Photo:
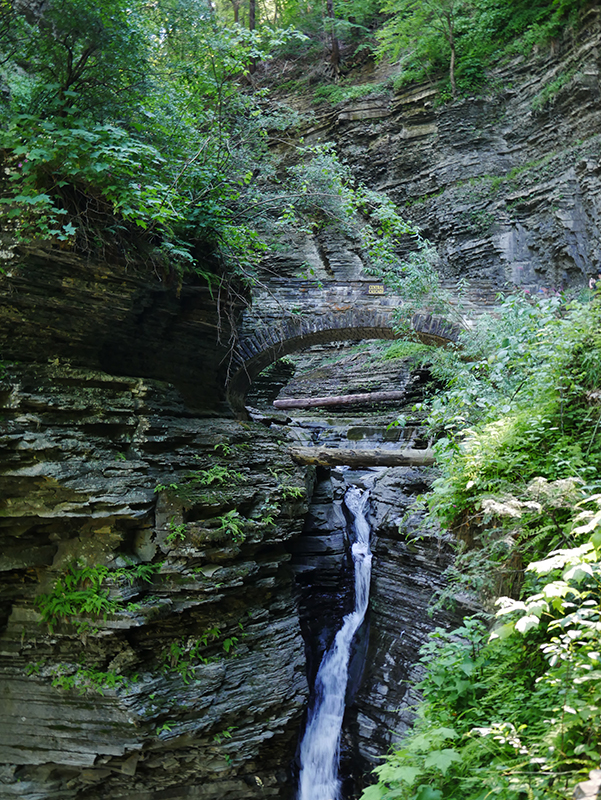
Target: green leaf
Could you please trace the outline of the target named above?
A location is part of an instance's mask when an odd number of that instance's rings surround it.
[[[429,734],[433,737],[439,737],[441,740],[457,738],[458,734],[457,731],[452,728],[445,726],[441,726],[430,730]]]
[[[601,510],[592,516],[592,517],[587,523],[581,526],[574,528],[574,534],[583,534],[588,533],[594,530],[597,526],[601,525]]]
[[[382,800],[385,798],[385,794],[386,790],[382,787],[376,784],[365,789],[362,794],[360,800]]]
[[[441,790],[435,789],[430,786],[426,785],[421,785],[418,790],[418,791],[414,797],[414,800],[442,800],[443,795]]]
[[[601,550],[601,529],[596,531],[591,537],[590,541],[595,549],[596,550]]]
[[[526,569],[529,571],[533,571],[540,575],[544,575],[555,570],[578,562],[587,554],[594,550],[592,542],[588,542],[578,548],[563,549],[557,550],[550,553],[548,558],[538,561],[531,562]]]
[[[545,597],[549,599],[562,598],[569,594],[577,594],[576,590],[564,581],[553,581],[543,587],[542,592]]]
[[[456,751],[446,747],[445,749],[432,751],[427,757],[424,763],[425,768],[435,767],[445,774],[452,763],[461,761],[462,759],[461,755]]]
[[[493,630],[490,635],[489,641],[493,641],[496,639],[502,641],[506,639],[513,634],[515,627],[515,622],[509,622]]]
[[[422,772],[421,768],[406,766],[401,766],[389,763],[385,763],[374,770],[378,775],[380,781],[387,783],[398,781],[405,783],[410,786],[414,783],[417,777]]]
[[[459,666],[462,672],[469,677],[473,674],[475,668],[475,664],[470,658],[466,656]]]
[[[564,572],[563,577],[565,581],[573,580],[577,583],[582,582],[585,578],[593,576],[593,570],[590,564],[584,563],[572,567]]]
[[[412,737],[409,750],[416,753],[427,752],[434,746],[442,744],[445,740],[457,737],[457,732],[452,728],[441,726],[442,727],[433,728]],[[447,677],[444,673],[431,676],[434,683],[441,686],[446,684]],[[462,682],[469,685],[469,682]]]

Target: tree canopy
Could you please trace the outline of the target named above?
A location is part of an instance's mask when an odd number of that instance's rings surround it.
[[[258,240],[253,230],[244,231],[239,216],[252,193],[255,171],[266,155],[265,138],[267,127],[278,127],[277,113],[261,107],[261,95],[241,91],[239,82],[254,60],[268,58],[273,47],[296,35],[293,31],[223,25],[205,0],[162,0],[151,5],[121,0],[55,0],[42,15],[34,16],[3,0],[0,48],[3,85],[0,144],[5,175],[0,200],[16,236],[26,239],[37,236],[72,242],[87,250],[113,248],[117,242],[125,253],[133,240],[142,256],[185,266],[197,260],[200,250],[247,260]]]
[[[384,0],[383,6],[387,19],[377,33],[379,41],[378,53],[381,58],[387,57],[397,61],[401,67],[397,85],[417,80],[432,79],[446,72],[451,94],[476,91],[484,83],[487,69],[498,60],[519,53],[527,54],[536,45],[545,44],[560,34],[567,25],[576,24],[577,14],[586,4],[585,0],[425,0]]]
[[[320,189],[319,170],[308,163],[332,156],[298,147],[294,161],[305,161],[314,183],[297,192],[298,171],[279,168],[268,147],[269,134],[288,128],[298,115],[268,100],[254,69],[276,55],[281,59],[315,57],[330,64],[322,79],[338,92],[351,54],[372,57],[378,30],[380,57],[392,57],[400,62],[399,82],[448,75],[450,95],[472,90],[483,80],[488,63],[502,48],[526,46],[557,33],[583,4],[583,0],[381,0],[333,0],[324,6],[304,0],[277,0],[274,5],[221,3],[216,9],[206,0],[53,0],[38,7],[21,0],[0,0],[0,213],[17,240],[44,238],[90,253],[116,252],[171,270],[223,268],[248,275],[265,245],[267,229],[273,235],[310,207],[314,225],[336,218],[327,210],[333,192]],[[337,161],[335,167],[341,198],[352,189],[353,180]],[[321,210],[307,196],[322,197]]]

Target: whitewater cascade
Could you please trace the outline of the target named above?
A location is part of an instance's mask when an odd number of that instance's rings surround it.
[[[300,749],[301,766],[299,780],[298,800],[339,800],[340,781],[338,775],[340,741],[342,722],[344,713],[351,643],[365,616],[369,599],[372,557],[369,545],[370,529],[365,516],[365,508],[369,499],[369,492],[350,486],[345,496],[346,506],[354,516],[355,543],[351,544],[355,575],[355,599],[354,610],[343,618],[343,623],[331,646],[324,655],[316,677],[313,703]]]

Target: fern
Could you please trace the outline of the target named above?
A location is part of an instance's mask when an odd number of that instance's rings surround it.
[[[57,578],[52,592],[38,595],[35,602],[40,611],[43,621],[47,623],[51,632],[57,623],[80,615],[106,619],[110,615],[124,609],[122,600],[117,597],[111,597],[108,589],[102,586],[108,578],[118,582],[122,580],[131,585],[137,580],[151,582],[154,576],[160,568],[160,564],[141,564],[111,570],[108,566],[100,565],[79,567],[72,563],[63,574]]]

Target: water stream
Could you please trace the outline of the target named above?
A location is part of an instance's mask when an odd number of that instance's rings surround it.
[[[354,579],[355,601],[353,611],[343,618],[343,623],[331,646],[324,655],[316,677],[313,703],[310,709],[306,728],[300,749],[301,766],[299,780],[298,800],[339,800],[340,782],[338,775],[341,730],[344,712],[351,644],[356,633],[363,622],[368,605],[371,573],[370,529],[365,516],[365,511],[370,493],[351,486],[345,494],[345,504],[354,516],[355,541],[352,545],[352,555],[354,566]]]

